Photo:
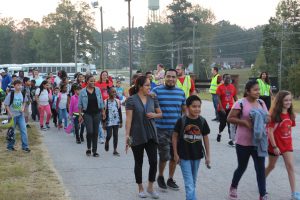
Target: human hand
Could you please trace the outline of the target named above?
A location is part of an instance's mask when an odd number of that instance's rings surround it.
[[[174,159],[175,163],[179,164],[180,163],[180,159],[178,154],[174,154]]]
[[[119,128],[122,128],[123,124],[122,126],[122,123],[120,123]]]
[[[149,119],[157,118],[155,117],[157,116],[156,113],[150,112],[151,113],[146,113],[146,115],[148,118]]]
[[[278,156],[282,153],[281,152],[278,147],[277,147],[273,149],[275,155]]]
[[[210,169],[211,168],[210,163],[210,158],[208,156],[205,160],[205,163],[208,169]]]

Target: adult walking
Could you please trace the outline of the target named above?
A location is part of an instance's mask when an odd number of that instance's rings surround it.
[[[219,121],[218,113],[217,109],[218,103],[218,95],[216,93],[217,88],[222,81],[222,77],[220,75],[217,67],[213,67],[212,70],[212,75],[213,75],[211,80],[210,89],[209,87],[209,92],[212,96],[212,99],[215,111],[215,118],[211,121]]]
[[[225,74],[224,73],[223,78],[224,83],[220,85],[217,89],[216,93],[218,96],[218,106],[219,126],[219,133],[217,136],[217,142],[221,142],[221,134],[225,128],[227,123],[228,129],[229,137],[229,141],[227,145],[234,146],[233,138],[231,138],[230,128],[230,124],[227,120],[228,115],[231,110],[234,103],[234,102],[238,100],[236,90],[233,84],[231,84],[231,77],[229,74]]]
[[[262,72],[257,80],[257,81],[259,85],[260,92],[260,96],[259,98],[264,101],[268,110],[270,109],[271,105],[271,96],[273,95],[272,92],[271,85],[268,73],[266,72]]]
[[[149,94],[150,90],[150,80],[145,76],[141,76],[136,79],[134,87],[130,88],[132,96],[127,99],[126,106],[126,153],[130,145],[133,152],[135,163],[134,171],[135,177],[139,192],[138,195],[141,198],[145,198],[149,195],[153,198],[157,199],[159,196],[157,192],[153,188],[153,184],[155,181],[157,169],[157,147],[158,141],[156,127],[154,119],[162,117],[162,115],[157,99]],[[148,158],[150,167],[149,170],[147,193],[145,191],[142,182],[142,174],[143,158],[144,150],[146,151]]]
[[[255,167],[256,174],[258,187],[260,196],[259,199],[262,200],[268,200],[269,198],[266,192],[265,162],[265,156],[267,156],[267,151],[265,155],[261,154],[258,147],[254,143],[257,139],[254,133],[254,129],[256,131],[260,129],[262,130],[266,130],[263,119],[259,120],[261,127],[253,127],[254,122],[252,121],[254,117],[250,117],[250,114],[253,110],[258,109],[263,110],[267,113],[268,111],[263,101],[259,100],[259,87],[257,81],[248,81],[245,87],[245,94],[243,99],[235,103],[232,109],[229,114],[228,118],[228,122],[237,125],[236,136],[236,152],[237,156],[238,166],[234,173],[232,181],[229,192],[229,200],[238,200],[237,192],[237,188],[240,180],[247,168],[250,156],[252,157]],[[262,138],[266,139],[265,143],[267,144],[267,135],[262,133]],[[267,145],[265,148],[267,149]]]
[[[163,64],[157,64],[157,70],[154,75],[154,83],[158,85],[160,85],[164,83],[164,80],[165,72]]]
[[[166,190],[167,186],[171,189],[175,190],[179,190],[179,187],[173,179],[177,164],[174,159],[172,141],[172,135],[174,131],[175,124],[185,110],[186,106],[185,101],[185,96],[184,92],[180,88],[176,87],[177,76],[177,72],[173,69],[166,70],[165,79],[165,84],[157,87],[153,89],[153,93],[156,95],[159,102],[160,107],[163,113],[163,117],[156,120],[159,142],[158,151],[159,149],[159,175],[157,180],[158,184],[161,189]],[[164,177],[164,172],[167,162],[169,160],[169,177],[166,185]]]
[[[1,87],[3,91],[6,91],[8,86],[9,86],[10,83],[11,85],[12,79],[12,78],[5,70],[1,69],[0,71],[2,78]]]
[[[100,88],[95,87],[95,80],[93,76],[88,76],[86,77],[87,83],[87,87],[81,90],[80,94],[79,95],[78,105],[79,111],[79,121],[80,123],[84,121],[85,126],[87,131],[87,137],[86,135],[87,141],[87,149],[86,154],[87,156],[91,156],[92,152],[94,157],[99,157],[99,154],[97,153],[97,149],[98,131],[101,118],[105,119],[105,114],[103,101],[101,93],[99,89]],[[83,117],[82,115],[83,112]],[[102,117],[101,115],[102,112]]]
[[[192,95],[197,95],[197,93],[195,89],[195,84],[193,80],[189,75],[185,75],[185,69],[183,65],[184,64],[178,64],[176,68],[178,78],[176,83],[177,87],[178,87],[184,91],[185,95],[186,99],[187,98]]]
[[[35,80],[36,82],[36,86],[39,87],[44,80],[39,74],[39,73],[38,69],[34,69],[33,72],[33,76],[31,80]]]

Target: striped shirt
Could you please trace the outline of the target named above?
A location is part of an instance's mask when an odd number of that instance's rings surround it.
[[[160,119],[156,119],[156,123],[157,129],[166,130],[166,131],[170,131],[174,130],[175,125],[178,119],[181,117],[182,113],[182,108],[185,104],[185,95],[184,91],[177,87],[169,88],[164,85],[160,85],[162,86],[155,87],[152,91],[156,95],[162,112],[162,116],[164,116]]]

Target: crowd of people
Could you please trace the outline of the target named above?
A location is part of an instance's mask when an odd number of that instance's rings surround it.
[[[134,174],[138,189],[138,197],[143,198],[149,197],[159,199],[159,194],[154,188],[154,183],[156,179],[160,190],[171,189],[177,191],[181,188],[174,179],[177,163],[180,166],[187,200],[197,200],[196,185],[200,161],[204,158],[206,167],[211,168],[211,154],[209,138],[210,130],[209,124],[201,112],[202,101],[197,94],[193,79],[186,73],[184,65],[179,65],[174,69],[165,69],[162,64],[158,64],[156,73],[138,71],[132,78],[131,86],[127,94],[120,81],[113,81],[107,71],[101,71],[99,79],[89,74],[84,75],[77,72],[72,82],[64,71],[60,71],[55,78],[51,72],[46,78],[42,78],[37,69],[33,70],[33,77],[11,76],[4,70],[0,70],[2,78],[0,96],[4,94],[3,102],[7,114],[14,122],[14,127],[18,126],[20,130],[23,151],[30,152],[27,132],[27,128],[31,128],[29,124],[29,116],[34,121],[38,120],[42,132],[54,128],[61,129],[67,132],[70,126],[73,131],[77,145],[86,141],[87,147],[86,156],[100,157],[97,150],[98,138],[103,145],[106,152],[110,150],[110,140],[113,136],[113,156],[120,156],[118,149],[119,128],[123,127],[123,118],[125,118],[126,152],[131,148],[134,158]],[[246,169],[251,155],[255,165],[260,200],[266,200],[270,199],[266,189],[266,178],[274,168],[280,155],[284,158],[291,188],[291,199],[300,200],[300,194],[296,191],[291,128],[295,126],[295,115],[293,110],[291,93],[287,91],[278,91],[271,106],[271,99],[273,95],[267,72],[263,72],[258,80],[250,80],[246,84],[243,98],[238,99],[237,92],[229,74],[220,75],[217,68],[213,68],[210,89],[215,110],[215,117],[212,123],[219,122],[219,131],[217,135],[217,142],[221,141],[223,131],[228,125],[229,145],[236,148],[237,159],[238,163],[229,188],[229,199],[238,200],[237,187]],[[144,151],[146,151],[149,162],[149,173],[147,189],[143,185],[142,175]],[[15,133],[12,139],[8,140],[7,151],[15,151]],[[122,108],[125,104],[126,116],[122,116]],[[165,169],[168,163],[169,170],[165,180]],[[265,159],[269,155],[269,164],[265,167]],[[52,117],[53,123],[49,123]]]

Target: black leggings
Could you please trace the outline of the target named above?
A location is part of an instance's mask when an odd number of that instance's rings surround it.
[[[138,184],[142,184],[142,170],[143,162],[144,150],[146,150],[150,167],[149,170],[148,178],[149,182],[155,182],[156,175],[157,171],[157,143],[154,142],[156,141],[150,140],[147,143],[135,146],[132,146],[133,156],[134,154],[135,165],[134,170],[136,182]]]
[[[88,114],[86,112],[83,116],[87,134],[86,133],[87,143],[87,149],[91,149],[91,145],[92,147],[92,152],[94,153],[98,152],[97,151],[98,131],[101,118],[100,114]]]
[[[110,126],[106,127],[107,132],[106,141],[108,144],[113,134],[113,138],[114,150],[118,149],[117,148],[118,142],[118,133],[119,125],[113,125],[115,126]]]
[[[230,110],[226,110],[225,113],[220,111],[218,112],[219,120],[220,124],[219,122],[219,133],[223,132],[224,128],[225,129],[227,123],[228,128],[229,138],[230,140],[231,138],[230,129],[230,125],[227,121],[228,113],[229,115]]]
[[[242,146],[237,144],[236,146],[236,150],[238,162],[238,167],[235,171],[233,177],[231,186],[234,188],[237,188],[239,182],[243,174],[246,170],[250,156],[251,156],[254,162],[254,166],[256,171],[257,182],[260,195],[260,196],[264,196],[266,193],[266,188],[265,167],[265,157],[259,157],[256,149],[252,146]]]
[[[264,101],[267,108],[269,110],[271,106],[271,97],[269,96],[260,96],[259,98]]]

